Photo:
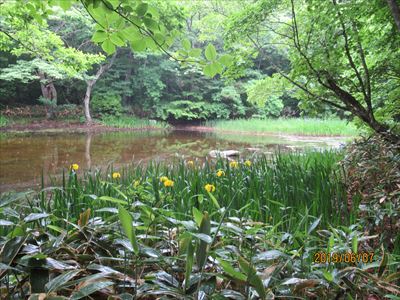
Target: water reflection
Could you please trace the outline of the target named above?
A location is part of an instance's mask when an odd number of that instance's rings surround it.
[[[77,163],[83,169],[89,169],[97,167],[104,167],[112,163],[116,166],[134,161],[167,160],[177,156],[205,158],[210,150],[222,150],[231,149],[243,152],[247,148],[258,148],[262,151],[267,152],[273,151],[277,146],[294,147],[304,147],[308,146],[327,147],[337,146],[341,140],[336,139],[306,138],[294,138],[270,136],[260,136],[204,133],[192,131],[146,131],[142,132],[75,133],[35,134],[0,137],[0,192],[12,189],[21,189],[27,187],[40,187],[42,171],[46,186],[50,183],[49,175],[61,174],[62,169],[67,168],[73,163]]]

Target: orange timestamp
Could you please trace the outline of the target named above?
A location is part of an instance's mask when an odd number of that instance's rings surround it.
[[[314,254],[313,261],[315,263],[369,263],[373,262],[374,252],[360,252],[356,253],[352,252],[347,252],[343,253],[335,252],[330,253],[326,252],[317,252]]]

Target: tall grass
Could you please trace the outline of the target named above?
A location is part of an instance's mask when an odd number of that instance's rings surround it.
[[[275,154],[272,158],[261,156],[253,160],[250,167],[240,162],[237,167],[232,167],[227,159],[219,159],[214,163],[197,161],[193,165],[180,161],[170,164],[151,162],[145,166],[140,164],[128,166],[119,170],[121,179],[112,179],[111,175],[114,171],[111,165],[107,170],[97,170],[81,173],[65,172],[61,182],[53,182],[53,187],[44,187],[39,194],[39,206],[41,210],[50,211],[59,217],[74,221],[78,219],[81,212],[90,207],[95,211],[121,203],[129,205],[136,201],[174,211],[181,220],[192,214],[192,207],[212,213],[217,211],[209,193],[204,188],[206,184],[212,184],[217,188],[212,194],[223,208],[231,205],[227,216],[245,218],[277,225],[283,230],[288,230],[306,213],[315,216],[322,216],[322,224],[347,224],[350,219],[346,209],[344,190],[340,180],[340,171],[337,167],[337,161],[341,158],[341,154],[333,151],[321,152]],[[163,175],[174,181],[174,187],[164,187],[160,179]],[[216,175],[217,170],[224,170],[224,175],[220,177]]]
[[[266,133],[289,134],[312,135],[335,136],[355,136],[359,134],[359,132],[353,124],[344,120],[336,119],[299,118],[281,118],[277,119],[248,119],[226,120],[212,121],[206,122],[206,126],[210,126],[218,130],[237,131]]]
[[[168,124],[167,123],[154,120],[140,119],[137,118],[133,116],[105,116],[100,119],[102,124],[113,127],[122,128],[168,128]]]
[[[363,262],[354,261],[352,266],[345,262],[330,263],[315,261],[316,252],[357,253],[359,244],[372,237],[363,237],[363,228],[357,224],[351,224],[337,162],[343,156],[338,152],[277,154],[270,158],[263,156],[244,162],[233,163],[223,159],[211,162],[176,161],[170,164],[152,162],[147,165],[131,165],[115,171],[112,166],[103,171],[95,170],[86,172],[65,170],[61,180],[41,189],[38,193],[3,194],[0,198],[0,239],[2,266],[0,270],[0,287],[6,298],[24,299],[31,291],[23,288],[27,280],[35,293],[55,292],[64,299],[78,299],[91,295],[95,298],[118,296],[123,299],[144,299],[152,296],[179,299],[200,299],[203,294],[210,299],[219,299],[221,294],[234,296],[238,299],[261,299],[274,298],[302,298],[306,295],[323,299],[334,299],[346,296],[353,299],[361,298],[368,290],[381,297],[390,293],[400,294],[400,288],[390,282],[397,280],[396,262],[398,258],[382,248],[379,254],[366,255],[375,257]],[[159,179],[167,176],[174,186],[168,186]],[[205,184],[215,185],[215,191],[206,192]],[[51,279],[49,269],[56,277]]]

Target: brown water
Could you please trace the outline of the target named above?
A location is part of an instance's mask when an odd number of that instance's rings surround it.
[[[94,133],[61,133],[47,134],[39,133],[26,135],[6,136],[0,136],[0,192],[11,190],[18,190],[29,187],[36,188],[40,186],[42,171],[44,175],[45,183],[49,184],[49,176],[60,175],[63,168],[67,168],[73,163],[79,164],[81,170],[99,167],[105,167],[112,163],[116,167],[133,161],[168,160],[178,157],[204,159],[211,150],[238,150],[245,155],[252,153],[255,149],[250,150],[246,148],[258,148],[258,152],[272,152],[277,148],[288,149],[310,147],[324,148],[331,147],[338,147],[343,140],[335,138],[280,136],[258,136],[231,134],[220,134],[191,131],[146,131],[142,132],[111,132],[92,134]]]

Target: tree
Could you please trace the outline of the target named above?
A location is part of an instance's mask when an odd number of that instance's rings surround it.
[[[25,58],[18,60],[16,64],[2,70],[0,79],[9,81],[18,80],[25,82],[33,80],[39,80],[43,98],[49,103],[53,105],[57,105],[57,92],[54,84],[56,80],[61,80],[71,78],[83,80],[86,72],[90,70],[92,66],[104,60],[104,55],[86,53],[74,48],[65,46],[60,36],[50,30],[46,21],[41,19],[39,22],[30,15],[33,14],[31,6],[23,6],[16,2],[10,2],[2,5],[0,34],[0,49],[4,51],[8,51],[15,56]]]
[[[377,119],[376,113],[380,108],[399,101],[398,97],[387,99],[382,103],[381,96],[393,89],[399,91],[400,67],[400,40],[393,23],[389,22],[390,12],[387,5],[379,0],[350,2],[346,1],[281,1],[259,0],[245,8],[239,13],[232,16],[226,33],[228,43],[246,43],[253,40],[255,35],[262,29],[273,35],[274,39],[267,46],[274,47],[279,51],[286,51],[292,67],[290,73],[276,67],[277,72],[302,91],[309,101],[318,101],[347,112],[360,119],[372,129],[394,141],[398,141],[399,137],[388,126],[395,116],[391,114],[381,119]]]

